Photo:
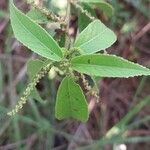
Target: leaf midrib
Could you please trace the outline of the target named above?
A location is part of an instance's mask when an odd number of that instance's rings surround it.
[[[69,81],[70,79],[68,77],[67,82],[67,86],[68,90],[69,100],[70,110],[69,108],[70,112],[69,110],[70,114],[70,117],[74,117],[72,115],[72,106],[71,101],[70,88],[69,89],[70,85],[69,87]]]
[[[102,35],[100,34],[103,34],[107,29],[106,27],[101,33],[97,33],[99,34],[97,35],[93,38],[88,41],[87,41],[82,44],[76,47],[84,47],[82,46],[86,45],[97,38],[98,37]]]
[[[75,63],[74,62],[73,67],[76,67],[74,65],[78,66],[78,67],[82,66],[80,67],[84,66],[86,68],[85,66],[94,67],[94,66],[97,67],[105,67],[105,68],[109,67],[121,69],[135,70],[139,70],[138,71],[140,70],[146,72],[146,70],[138,69],[133,68],[135,69],[131,68],[123,67],[109,66],[101,65],[92,64],[94,65],[86,64],[79,64]],[[143,69],[147,69],[148,72],[149,70],[148,69],[142,66]],[[140,65],[139,67],[141,67]],[[137,65],[137,64],[136,63],[136,65]]]

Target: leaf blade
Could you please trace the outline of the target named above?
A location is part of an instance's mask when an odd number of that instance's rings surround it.
[[[68,77],[65,77],[60,85],[59,89],[58,90],[56,103],[55,110],[55,115],[57,119],[61,120],[66,118],[70,118],[70,117],[81,121],[84,122],[86,122],[88,119],[88,109],[86,100],[84,95],[81,89],[78,84],[75,83],[72,78]]]
[[[150,71],[149,69],[138,64],[134,64],[134,63],[124,59],[120,57],[115,56],[115,55],[100,54],[98,55],[95,54],[91,55],[85,55],[76,57],[71,60],[71,64],[73,69],[79,72],[87,74],[92,76],[109,77],[122,77],[126,78],[131,77],[145,75],[150,75]]]
[[[30,80],[32,80],[32,79],[41,69],[44,65],[45,63],[43,61],[36,59],[38,60],[29,60],[27,63],[27,73],[29,77]]]
[[[37,24],[15,7],[12,0],[11,0],[10,5],[10,12],[11,24],[16,38],[22,43],[30,49],[36,53],[46,58],[57,61],[60,61],[62,57],[62,54],[61,49],[53,38],[41,27]]]
[[[74,47],[79,48],[83,54],[91,54],[97,52],[101,50],[104,50],[112,45],[116,40],[117,39],[116,36],[113,31],[112,31],[108,28],[99,20],[96,20],[91,23],[80,33],[75,42]]]
[[[82,32],[92,21],[89,17],[84,14],[85,13],[80,12],[79,18],[78,22],[79,32]],[[82,4],[83,9],[89,12],[92,16],[96,17],[96,15],[94,9],[92,8],[87,4],[82,3],[84,4]]]
[[[114,11],[113,7],[108,3],[106,1],[102,0],[80,0],[81,3],[87,3],[92,5],[96,5],[94,6],[98,7],[103,11],[104,11],[105,14],[110,17],[110,15],[111,17]]]
[[[40,71],[43,66],[45,66],[45,63],[44,62],[37,59],[38,60],[29,60],[27,63],[27,74],[29,78],[29,82],[31,82],[35,76]],[[39,93],[36,87],[34,87],[34,88],[30,95],[31,95],[32,98],[43,104],[44,102]]]

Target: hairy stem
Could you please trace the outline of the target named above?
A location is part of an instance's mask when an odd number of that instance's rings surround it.
[[[61,18],[53,13],[54,12],[51,12],[46,8],[40,5],[37,5],[34,1],[30,0],[25,0],[27,4],[31,5],[33,8],[37,9],[42,13],[47,16],[48,19],[51,20],[55,21],[56,22],[61,22],[59,23],[64,24],[64,21],[61,19],[63,18]]]
[[[86,10],[79,4],[78,5],[78,1],[71,0],[71,2],[77,9],[81,11],[81,13],[85,14],[85,15],[91,19],[93,22],[95,19],[95,17],[94,17]]]

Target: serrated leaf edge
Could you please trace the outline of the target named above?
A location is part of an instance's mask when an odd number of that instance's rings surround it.
[[[136,65],[142,68],[147,70],[148,72],[149,70],[149,75],[148,74],[138,75],[132,75],[124,77],[122,77],[120,78],[125,78],[136,77],[146,75],[144,76],[149,76],[150,75],[150,69],[137,63],[135,63],[126,59],[122,58],[122,57],[111,54],[92,54],[92,56],[95,56],[99,55],[103,56],[101,55],[107,56],[111,56],[115,58],[120,58],[122,60],[134,65]],[[75,57],[71,60],[71,62],[75,59],[79,57],[79,58],[83,56],[91,56],[90,54],[85,54],[87,55],[83,55]],[[110,78],[119,78],[119,77],[115,77],[111,76],[113,77],[107,76]],[[86,63],[85,65],[87,65]],[[106,75],[105,77],[107,77]]]
[[[62,59],[63,55],[62,51],[61,50],[61,49],[57,43],[47,32],[47,31],[34,21],[35,20],[29,19],[31,18],[26,15],[21,11],[14,5],[13,0],[10,0],[10,8],[13,7],[13,9],[16,9],[14,10],[21,14],[27,17],[31,22],[36,23],[36,24],[39,28],[45,32],[45,34],[47,34],[55,44],[59,47],[61,55],[61,57],[53,52],[53,51],[50,50],[49,47],[48,47],[41,42],[40,42],[43,46],[48,48],[50,51],[50,52],[54,53],[54,54],[58,59],[59,57],[58,61],[60,61]],[[19,40],[17,41],[19,41],[26,47],[29,49],[31,49],[31,48],[25,45],[24,44],[24,43]],[[42,55],[37,52],[34,52],[40,55],[40,56]],[[27,30],[25,26],[24,25],[24,29]],[[31,33],[34,37],[35,37],[35,35]],[[45,57],[48,59],[51,59],[47,57]],[[52,59],[50,60],[54,60],[56,59]],[[19,18],[18,20],[20,21]],[[15,36],[15,31],[14,34]],[[38,38],[37,39],[40,41]]]

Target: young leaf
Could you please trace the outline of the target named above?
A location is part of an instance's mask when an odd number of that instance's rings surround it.
[[[108,28],[99,20],[96,20],[91,23],[80,33],[75,42],[74,47],[79,48],[83,54],[91,54],[97,52],[101,50],[103,50],[111,46],[116,40],[116,36],[113,31],[112,31]]]
[[[138,64],[134,64],[134,63],[124,59],[123,58],[112,55],[106,55],[102,54],[96,55],[96,54],[94,55],[85,55],[76,57],[71,60],[72,68],[77,71],[83,73],[93,76],[108,77],[125,77],[125,78],[129,77],[145,75],[150,75],[150,71],[149,69]]]
[[[70,118],[70,117],[81,121],[84,122],[86,122],[88,119],[88,109],[86,100],[84,95],[79,85],[75,83],[71,77],[65,77],[62,82],[58,90],[56,103],[55,110],[55,114],[57,119],[62,120],[60,119]]]
[[[12,0],[11,0],[10,5],[10,15],[12,27],[16,38],[26,46],[36,53],[51,60],[60,61],[62,57],[62,54],[61,49],[53,38],[41,27],[37,24],[15,7]]]
[[[110,17],[110,15],[111,17],[114,11],[113,7],[108,3],[106,1],[102,0],[80,0],[81,3],[87,3],[91,5],[93,5],[100,8],[103,12],[104,11],[105,14]]]

